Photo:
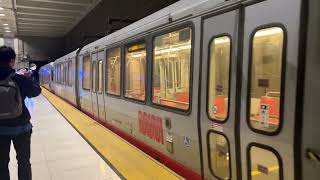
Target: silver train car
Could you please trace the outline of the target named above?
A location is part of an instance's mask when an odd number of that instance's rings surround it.
[[[187,179],[239,179],[272,180],[315,179],[319,178],[320,141],[312,141],[312,137],[319,137],[320,122],[315,119],[320,113],[315,103],[320,99],[320,84],[311,78],[320,76],[319,51],[320,13],[317,9],[320,5],[318,0],[182,0],[118,31],[81,48],[56,60],[53,64],[46,65],[40,69],[41,82],[43,86],[70,103],[145,152]]]

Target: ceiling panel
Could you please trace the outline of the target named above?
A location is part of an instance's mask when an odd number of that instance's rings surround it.
[[[101,0],[0,0],[0,35],[7,36],[31,36],[64,36],[68,32],[96,6]]]

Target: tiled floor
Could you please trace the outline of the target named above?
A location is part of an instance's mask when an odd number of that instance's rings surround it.
[[[120,179],[117,175],[96,153],[87,143],[42,95],[31,100],[29,99],[26,103],[32,115],[32,122],[34,126],[32,137],[32,148],[31,159],[33,176],[33,180],[107,180]],[[17,164],[15,158],[15,152],[12,145],[10,168],[11,180],[17,180]]]

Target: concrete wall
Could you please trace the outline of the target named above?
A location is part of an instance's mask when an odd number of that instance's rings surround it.
[[[28,59],[32,59],[32,61],[52,61],[59,57],[63,56],[66,53],[65,48],[65,39],[63,38],[59,38],[39,37],[34,37],[28,36],[30,37],[19,37],[20,43],[19,47],[19,51],[28,56]]]

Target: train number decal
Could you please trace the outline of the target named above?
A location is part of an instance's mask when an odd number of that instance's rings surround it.
[[[163,121],[161,117],[153,115],[154,114],[147,114],[149,113],[139,111],[138,117],[139,127],[139,132],[144,135],[155,141],[159,143],[164,144],[163,135]]]

